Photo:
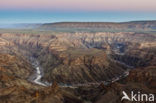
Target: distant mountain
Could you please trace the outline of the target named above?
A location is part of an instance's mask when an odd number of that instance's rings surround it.
[[[72,31],[77,30],[84,30],[84,29],[96,31],[112,31],[116,30],[120,31],[123,30],[127,31],[140,30],[156,30],[156,21],[133,21],[131,22],[119,22],[121,23],[113,22],[64,22],[52,23],[48,23],[44,24],[39,27],[40,29],[44,29],[61,30],[71,30],[72,28]]]
[[[0,25],[0,28],[4,28],[21,29],[35,29],[46,30],[50,30],[62,32],[82,32],[80,31],[87,32],[120,32],[139,31],[156,31],[156,20],[152,20],[154,21],[139,21],[123,22],[58,22],[54,23],[36,24],[28,24],[30,23],[24,24],[25,23],[18,24],[4,25]]]

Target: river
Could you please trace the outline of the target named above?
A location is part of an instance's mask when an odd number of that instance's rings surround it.
[[[52,84],[50,83],[41,81],[41,79],[43,76],[44,75],[42,67],[38,64],[40,63],[34,58],[32,57],[31,56],[30,61],[35,69],[34,73],[31,75],[29,80],[34,83],[42,86],[49,86]]]
[[[41,82],[42,74],[41,75],[40,67],[36,67],[36,78],[33,80],[34,82],[35,83],[43,86],[47,86],[45,83]]]
[[[44,82],[40,79],[43,77],[44,73],[43,74],[43,69],[40,65],[39,63],[35,58],[31,57],[30,60],[30,61],[35,69],[34,73],[32,74],[29,80],[34,83],[42,86],[48,86],[52,85],[52,83]],[[128,70],[126,71],[121,75],[115,78],[113,78],[109,81],[110,82],[102,81],[98,83],[97,82],[95,83],[91,83],[93,82],[89,83],[78,84],[68,85],[64,84],[60,84],[61,87],[66,87],[75,88],[81,86],[97,85],[98,85],[102,83],[104,83],[106,85],[117,81],[121,79],[122,78],[124,78],[129,75],[129,70]],[[125,64],[125,63],[119,61],[115,61],[117,62],[123,65],[124,65],[129,68],[133,68],[130,66]]]

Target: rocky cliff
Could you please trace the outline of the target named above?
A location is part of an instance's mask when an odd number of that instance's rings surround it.
[[[141,90],[144,92],[148,92],[155,93],[155,74],[156,58],[155,54],[156,52],[156,38],[155,34],[140,33],[132,32],[120,32],[116,33],[110,32],[86,33],[50,33],[45,35],[41,33],[32,34],[26,33],[1,33],[0,36],[0,99],[0,103],[20,103],[18,102],[27,103],[71,103],[82,103],[89,102],[102,103],[106,102],[113,103],[120,103],[121,91],[123,90],[127,91],[132,90]],[[44,73],[42,81],[54,82],[52,86],[45,88],[41,86],[31,83],[28,78],[34,70],[30,61],[29,60],[31,56],[38,60],[40,64],[43,69]],[[127,74],[127,70],[130,70],[130,75],[126,78]],[[117,82],[115,81],[122,78],[125,78]],[[114,99],[113,100],[109,97],[113,95]],[[107,87],[104,83],[109,84]]]
[[[117,77],[124,73],[128,69],[128,65],[134,67],[144,66],[151,64],[155,65],[155,43],[156,45],[155,39],[155,35],[151,34],[141,34],[133,32],[127,32],[111,33],[103,32],[105,33],[99,32],[101,33],[71,33],[49,34],[45,35],[39,34],[9,34],[7,33],[1,34],[1,38],[13,44],[19,52],[28,57],[32,56],[38,59],[40,63],[44,69],[44,74],[43,80],[48,80],[49,82],[56,81],[60,83],[74,84],[90,82],[104,81],[108,81],[112,78]]]

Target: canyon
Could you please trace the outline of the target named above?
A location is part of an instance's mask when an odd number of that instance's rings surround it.
[[[137,32],[133,31],[125,32],[66,32],[44,31],[38,31],[34,33],[30,30],[27,30],[27,32],[18,31],[14,30],[12,32],[4,31],[0,32],[0,92],[0,103],[61,103],[120,103],[121,91],[135,90],[136,91],[141,89],[142,92],[148,92],[155,93],[156,82],[155,78],[156,62],[156,35],[150,32]],[[112,101],[110,97],[111,94],[114,98]],[[154,24],[150,27],[154,28]],[[80,23],[79,25],[85,25]]]

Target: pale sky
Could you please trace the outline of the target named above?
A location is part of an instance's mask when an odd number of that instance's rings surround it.
[[[4,24],[23,23],[46,23],[55,22],[70,21],[95,22],[93,21],[106,22],[119,22],[126,21],[147,20],[156,20],[156,0],[0,0],[0,24]]]
[[[156,12],[156,0],[0,0],[0,9],[21,9],[38,10],[56,10],[75,11],[73,10],[78,11],[133,11],[150,12]]]

